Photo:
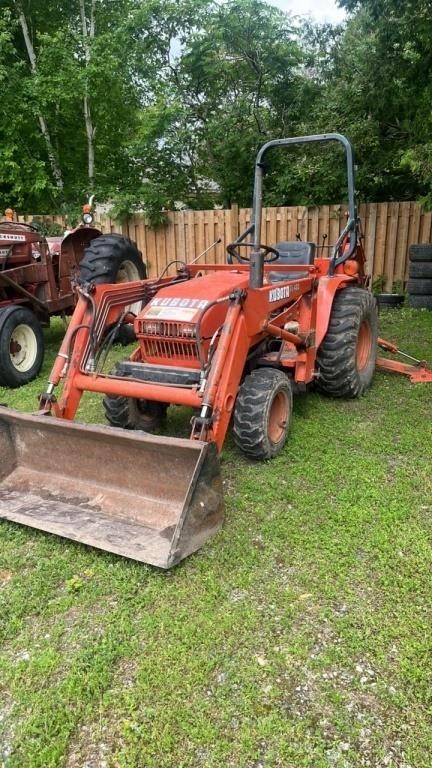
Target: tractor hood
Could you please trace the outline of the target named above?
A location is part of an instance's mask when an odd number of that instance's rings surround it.
[[[135,320],[135,332],[141,347],[142,358],[148,363],[193,368],[200,368],[207,359],[212,338],[216,344],[218,331],[223,325],[229,304],[227,299],[236,288],[247,288],[249,276],[243,271],[234,270],[229,272],[216,272],[162,288]]]
[[[247,288],[250,276],[243,271],[234,270],[230,272],[216,272],[186,281],[161,289],[157,294],[146,306],[140,315],[140,319],[155,319],[167,321],[194,323],[198,320],[203,310],[215,302],[229,295],[237,288]]]

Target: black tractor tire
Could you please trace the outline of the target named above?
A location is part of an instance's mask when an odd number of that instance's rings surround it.
[[[388,309],[399,308],[404,304],[405,296],[402,294],[380,293],[382,294],[376,294],[375,297],[378,306],[378,310],[384,309]]]
[[[407,285],[407,293],[415,295],[432,295],[432,279],[419,279],[412,279],[408,280]]]
[[[163,403],[119,396],[105,395],[103,399],[103,405],[107,421],[113,426],[133,430],[141,430],[147,432],[152,432],[160,427],[166,415],[167,406]]]
[[[85,250],[80,265],[80,281],[85,282],[91,282],[95,284],[121,283],[147,279],[146,267],[138,250],[132,240],[120,234],[113,233],[95,238]],[[132,327],[126,331],[126,326],[122,326],[118,330],[111,342],[125,345],[135,340]],[[142,302],[138,301],[127,307],[128,311],[134,314],[138,314],[142,307]],[[110,331],[111,327],[105,330]]]
[[[123,396],[113,395],[105,395],[103,399],[103,405],[107,421],[113,426],[133,430],[140,430],[148,432],[152,432],[160,427],[166,416],[167,404],[154,401],[147,401],[143,399],[136,399]],[[118,375],[118,371],[115,367],[112,372],[113,375]]]
[[[363,394],[370,385],[374,374],[377,351],[378,326],[376,301],[372,294],[358,286],[349,286],[336,293],[333,303],[328,330],[317,352],[317,364],[318,374],[317,385],[320,391],[330,396],[345,398],[355,398]]]
[[[102,235],[92,240],[89,246],[85,249],[83,257],[80,263],[80,281],[85,282],[91,282],[95,284],[103,284],[125,282],[146,279],[146,267],[138,250],[132,240],[124,236],[115,233],[107,235]]]
[[[126,346],[132,343],[136,343],[137,339],[135,334],[133,325],[129,324],[125,324],[120,326],[117,333],[115,338],[115,342],[122,345],[122,346]]]
[[[0,386],[15,388],[22,386],[33,380],[39,374],[44,358],[44,338],[41,324],[33,311],[26,307],[14,305],[0,311]]]
[[[272,458],[279,454],[285,444],[291,423],[292,409],[292,389],[290,380],[284,372],[274,368],[259,368],[247,375],[241,384],[237,397],[234,412],[233,434],[236,445],[249,457],[260,460]]]
[[[412,262],[432,262],[432,244],[414,244],[409,247],[409,260]]]
[[[409,278],[414,278],[412,279],[421,278],[432,279],[432,262],[417,262],[409,262]]]
[[[419,309],[423,309],[432,310],[432,295],[412,295],[412,293],[409,297],[409,303],[412,308]]]

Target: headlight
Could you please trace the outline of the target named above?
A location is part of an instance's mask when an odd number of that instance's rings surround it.
[[[160,324],[158,323],[145,322],[143,325],[143,331],[145,334],[152,335],[156,335],[160,333]]]

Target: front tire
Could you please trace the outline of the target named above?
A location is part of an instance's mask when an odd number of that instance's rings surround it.
[[[120,396],[106,395],[103,400],[103,405],[107,421],[113,426],[133,430],[141,430],[147,432],[153,432],[160,427],[166,415],[167,406],[162,403],[154,401],[147,401],[143,399],[137,399]]]
[[[318,376],[317,385],[321,392],[334,397],[355,398],[363,394],[370,385],[374,374],[377,352],[378,323],[377,318],[377,307],[375,299],[368,291],[358,286],[350,286],[336,293],[333,303],[328,330],[317,352],[317,360]]]
[[[292,413],[292,390],[290,381],[285,373],[273,368],[260,368],[247,375],[240,387],[235,405],[233,430],[234,440],[237,446],[247,455],[256,459],[269,459],[275,457],[282,449],[286,441],[290,426]]]
[[[42,366],[44,355],[44,338],[41,324],[33,312],[26,307],[12,306],[0,312],[0,385],[12,388],[17,388],[26,384],[34,379],[38,374]]]
[[[159,428],[166,416],[167,404],[154,401],[147,401],[143,399],[137,399],[116,395],[105,395],[103,399],[103,405],[107,421],[113,426],[125,429],[140,430],[148,432],[152,432]],[[116,367],[112,371],[113,376],[120,375]]]

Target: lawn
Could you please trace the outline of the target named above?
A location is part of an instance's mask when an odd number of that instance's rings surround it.
[[[253,463],[243,457],[229,440],[221,458],[226,500],[226,522],[221,532],[199,552],[168,573],[9,523],[0,523],[0,767],[5,768],[322,768],[428,768],[432,761],[432,385],[412,385],[405,378],[377,372],[372,388],[359,401],[336,401],[311,393],[295,399],[293,428],[283,454],[271,463]],[[381,333],[414,354],[431,360],[432,313],[404,309],[381,313]],[[35,394],[42,390],[62,331],[57,324],[47,333],[48,353],[42,377],[21,391],[0,390],[0,401],[21,409],[35,409]],[[99,396],[86,400],[80,416],[85,420],[103,420]],[[175,416],[175,429],[181,429],[181,416]]]

